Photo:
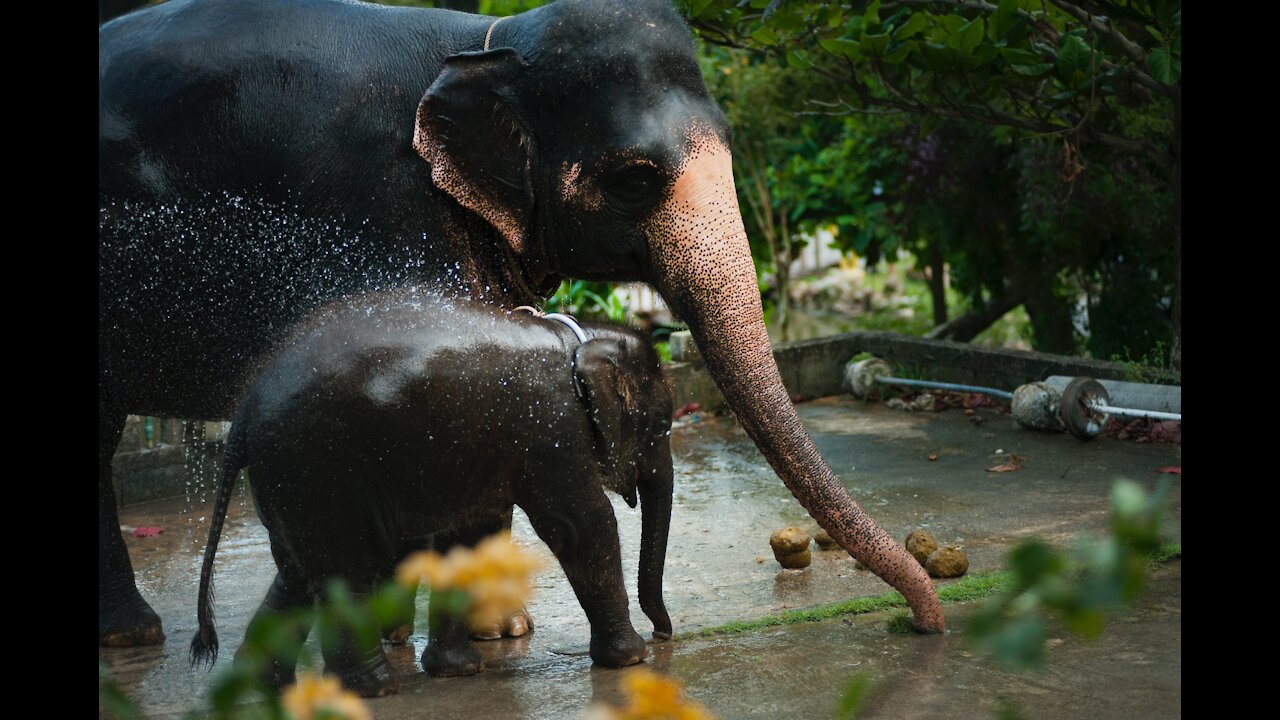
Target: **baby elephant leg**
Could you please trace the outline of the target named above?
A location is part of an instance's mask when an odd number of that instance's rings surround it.
[[[621,565],[617,528],[612,508],[599,483],[590,482],[561,492],[551,493],[540,487],[518,499],[518,503],[528,516],[536,532],[557,557],[591,625],[590,655],[596,664],[611,667],[621,667],[641,662],[647,655],[646,644],[631,625]],[[562,467],[558,473],[571,473]],[[585,471],[576,477],[589,477]]]
[[[376,633],[367,638],[370,642],[364,642],[351,628],[339,627],[335,632],[321,633],[321,647],[327,672],[337,675],[344,687],[365,697],[380,697],[397,693],[400,689],[399,680],[391,666]],[[368,595],[370,588],[363,586],[352,587],[352,600],[359,606]]]
[[[273,582],[246,630],[245,639],[236,653],[235,662],[240,664],[249,663],[263,663],[260,677],[267,687],[280,689],[295,682],[295,657],[283,658],[273,655],[266,655],[267,651],[255,642],[262,632],[263,623],[278,622],[294,611],[307,609],[313,606],[313,598],[301,581],[288,582],[282,573],[277,572]],[[295,627],[297,647],[301,647],[310,631],[310,623]]]
[[[533,619],[526,608],[522,606],[519,610],[504,617],[483,618],[475,619],[469,622],[470,637],[474,640],[496,640],[506,637],[522,637],[534,629]],[[504,529],[510,531],[512,526],[513,508],[508,508],[503,517],[501,524],[494,526],[492,532],[497,532]]]
[[[433,676],[461,676],[474,675],[484,670],[483,662],[479,654],[470,644],[470,633],[466,619],[451,616],[443,612],[433,592],[430,611],[430,637],[421,659],[424,671]],[[501,530],[503,526],[499,518],[491,522],[479,522],[453,531],[437,533],[433,548],[444,555],[457,544],[472,548],[482,539]]]

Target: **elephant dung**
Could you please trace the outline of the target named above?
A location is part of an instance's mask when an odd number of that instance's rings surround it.
[[[969,568],[969,563],[966,555],[962,549],[951,546],[935,549],[927,559],[925,566],[929,575],[935,578],[950,578],[963,576]]]
[[[933,536],[928,532],[922,529],[918,529],[911,532],[907,537],[905,541],[905,546],[908,552],[923,566],[929,557],[939,546]]]
[[[819,528],[814,535],[814,539],[821,550],[835,550],[840,548],[837,541],[830,536],[824,529]]]
[[[802,569],[808,567],[811,562],[811,554],[809,550],[810,536],[802,530],[793,526],[774,532],[770,539],[770,544],[776,560],[786,569]]]

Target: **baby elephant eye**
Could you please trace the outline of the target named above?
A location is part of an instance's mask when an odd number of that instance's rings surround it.
[[[654,199],[661,187],[661,178],[656,169],[648,166],[632,166],[614,173],[608,183],[608,193],[623,202],[632,203],[641,203]]]

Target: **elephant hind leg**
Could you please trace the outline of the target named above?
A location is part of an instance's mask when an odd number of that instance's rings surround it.
[[[506,637],[520,637],[526,635],[534,629],[533,620],[526,607],[521,607],[518,611],[502,618],[495,618],[476,620],[470,623],[470,637],[474,640],[496,640]],[[508,508],[504,515],[500,526],[494,526],[493,532],[504,529],[510,532],[512,527],[513,508]]]
[[[325,662],[325,671],[337,676],[345,688],[367,698],[382,697],[398,693],[400,689],[399,681],[376,634],[371,634],[367,645],[352,628],[340,627],[331,632],[321,631],[321,647]],[[352,599],[357,603],[362,603],[369,593],[369,586],[352,587]]]
[[[468,676],[478,674],[484,670],[483,660],[469,642],[473,632],[466,619],[454,617],[444,613],[433,593],[429,613],[429,642],[421,657],[421,662],[425,672],[432,676]],[[476,523],[454,530],[437,533],[434,539],[434,549],[443,554],[456,545],[473,547],[486,537],[502,530],[505,524],[501,518],[496,518],[491,521]]]
[[[111,409],[100,398],[99,457],[99,644],[104,647],[121,647],[162,644],[165,639],[159,616],[142,597],[136,587],[131,561],[121,533],[115,492],[112,482],[112,459],[120,439],[125,422],[125,413]]]
[[[300,649],[310,632],[311,625],[302,612],[314,606],[314,598],[301,580],[287,581],[282,573],[277,572],[273,582],[246,629],[245,638],[235,656],[235,663],[256,668],[258,675],[265,686],[279,690],[295,682],[296,656],[282,657],[272,652],[269,648],[286,645]],[[294,636],[283,643],[277,642],[277,632],[289,633]]]

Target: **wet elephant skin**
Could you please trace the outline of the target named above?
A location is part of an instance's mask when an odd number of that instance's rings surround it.
[[[255,502],[270,539],[279,574],[258,615],[283,611],[321,599],[330,578],[343,578],[358,596],[372,591],[419,538],[442,533],[470,545],[495,530],[512,504],[519,505],[559,560],[591,624],[591,656],[597,664],[616,667],[637,663],[646,656],[646,645],[631,626],[613,510],[602,487],[643,505],[638,595],[657,637],[670,637],[673,629],[660,592],[672,502],[671,399],[656,353],[641,334],[617,326],[587,325],[585,343],[562,323],[416,288],[352,296],[323,307],[305,321],[260,372],[234,420],[201,580],[200,629],[193,642],[193,657],[206,660],[217,649],[210,595],[213,560],[235,477],[248,466]],[[323,647],[327,668],[351,688],[371,697],[399,688],[380,645],[362,649],[348,637]],[[473,674],[483,667],[460,622],[452,621],[433,635],[421,661],[428,672],[441,675]],[[280,685],[292,681],[292,667],[277,667],[270,681]]]

